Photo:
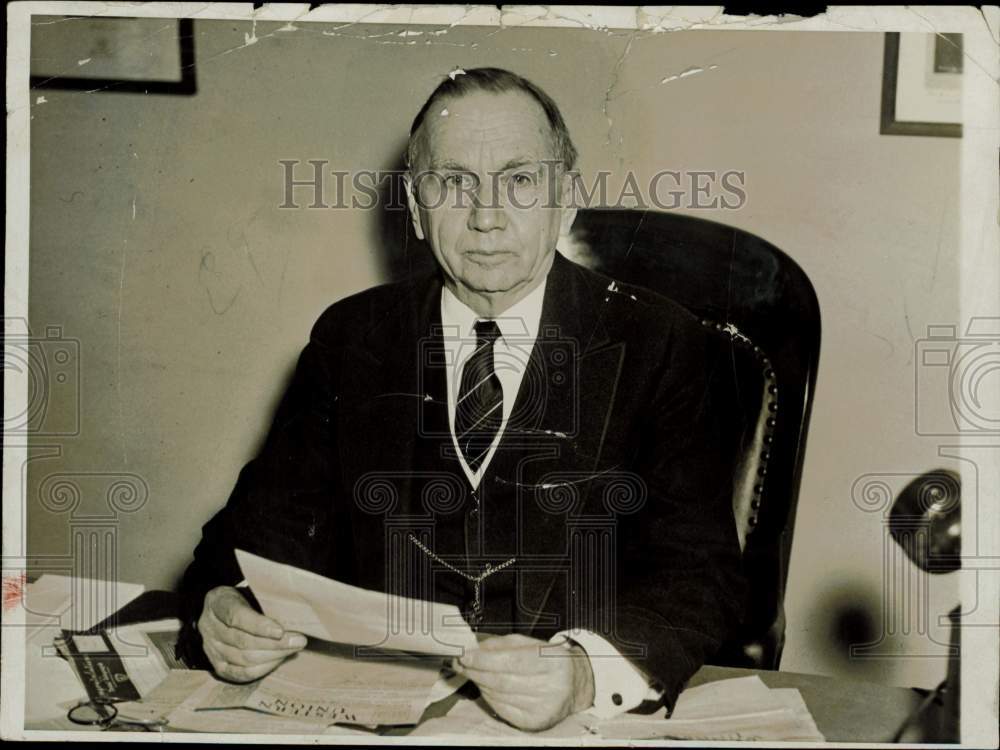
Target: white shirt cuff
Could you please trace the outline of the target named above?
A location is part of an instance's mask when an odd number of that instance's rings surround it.
[[[611,644],[605,639],[588,630],[574,629],[558,632],[549,642],[554,642],[568,638],[577,644],[587,653],[594,678],[595,697],[593,706],[588,712],[601,719],[610,718],[639,706],[645,700],[658,700],[662,694],[650,687],[648,679]]]

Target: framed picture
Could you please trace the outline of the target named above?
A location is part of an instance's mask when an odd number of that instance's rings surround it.
[[[885,35],[880,134],[896,135],[961,137],[962,74],[963,62],[962,34],[943,33],[931,34],[890,32]]]
[[[30,81],[31,88],[80,91],[178,95],[192,95],[196,93],[193,23],[191,19],[88,17],[65,16],[36,21],[32,27]]]

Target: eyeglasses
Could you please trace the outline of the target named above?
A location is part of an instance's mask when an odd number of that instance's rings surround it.
[[[145,719],[139,719],[120,716],[117,708],[113,702],[90,699],[81,702],[69,709],[67,717],[73,724],[88,726],[99,726],[104,731],[114,730],[123,731],[164,731],[167,724],[167,719],[160,717]]]

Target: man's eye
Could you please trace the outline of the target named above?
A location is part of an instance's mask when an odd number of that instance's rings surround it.
[[[444,181],[447,186],[456,187],[460,186],[469,187],[473,187],[475,182],[473,175],[466,173],[452,173],[445,176]]]
[[[535,184],[535,175],[528,173],[516,173],[510,178],[514,185],[518,187],[527,187]]]

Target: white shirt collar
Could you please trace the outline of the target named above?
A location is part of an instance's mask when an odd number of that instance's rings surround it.
[[[532,344],[537,338],[547,280],[547,276],[537,287],[495,319],[503,337],[507,343]],[[459,299],[445,285],[442,289],[441,308],[442,324],[445,329],[457,330],[460,339],[474,337],[474,324],[483,318]]]
[[[477,488],[499,444],[514,406],[538,333],[547,279],[542,281],[533,291],[495,319],[501,333],[495,344],[494,355],[504,356],[504,366],[497,368],[496,375],[500,379],[503,391],[503,416],[501,425],[485,459],[476,472],[471,471],[460,451],[454,432],[455,411],[461,372],[465,361],[476,348],[475,323],[482,318],[462,302],[446,287],[442,288],[440,304],[444,346],[448,363],[446,369],[448,416],[453,446],[459,457],[462,468],[473,488]]]

